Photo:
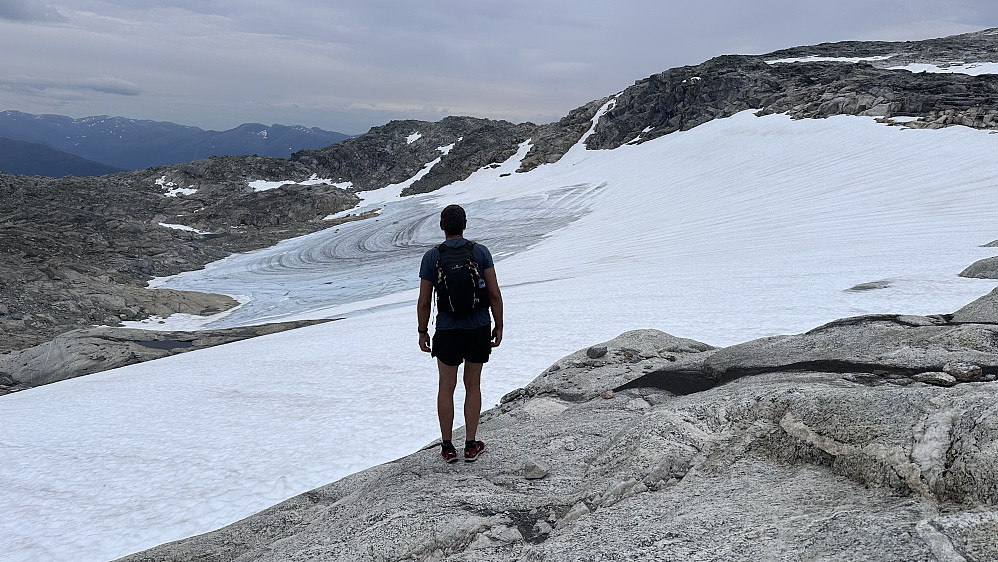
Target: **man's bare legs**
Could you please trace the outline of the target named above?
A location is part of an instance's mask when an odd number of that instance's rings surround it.
[[[452,437],[452,430],[454,414],[454,409],[453,398],[456,387],[458,366],[450,366],[445,364],[438,359],[437,361],[439,376],[439,382],[437,400],[438,417],[440,426],[442,439],[445,441],[450,441]]]
[[[464,414],[466,425],[466,441],[475,441],[481,412],[482,400],[480,386],[480,380],[483,367],[483,363],[477,363],[465,362],[464,375],[464,382],[466,393],[464,407]]]
[[[438,417],[440,426],[442,439],[446,441],[451,440],[454,415],[454,393],[456,389],[458,366],[450,366],[443,363],[438,359],[439,382],[437,400]],[[466,440],[471,441],[475,440],[481,411],[481,398],[480,381],[483,363],[477,363],[465,362],[464,379],[466,394],[464,406],[464,413],[466,425]]]

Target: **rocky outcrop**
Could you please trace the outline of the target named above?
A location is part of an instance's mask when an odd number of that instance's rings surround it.
[[[917,121],[904,121],[906,127],[932,128],[956,125],[998,130],[998,75],[971,76],[960,74],[916,73],[877,66],[870,62],[839,62],[769,63],[786,53],[778,52],[759,56],[730,55],[714,58],[700,65],[672,69],[640,81],[616,96],[616,104],[601,120],[598,127],[585,145],[591,149],[611,149],[625,144],[644,142],[676,131],[687,130],[714,119],[727,117],[744,110],[755,109],[761,114],[785,113],[794,118],[823,118],[835,115],[858,115],[882,117],[888,124],[893,116],[919,117]],[[881,50],[845,46],[834,57],[872,56]],[[992,36],[978,36],[977,43],[991,45],[997,43]],[[894,43],[894,49],[904,51],[906,44]]]
[[[985,323],[998,324],[998,287],[988,294],[981,297],[970,303],[954,313],[951,322],[958,323]]]
[[[967,63],[982,62],[994,62],[995,53],[998,48],[998,29],[993,28],[976,32],[926,40],[899,42],[871,41],[848,41],[796,47],[776,51],[766,55],[766,59],[782,59],[814,56],[825,57],[890,57],[871,61],[871,64],[886,68],[911,63],[930,62],[944,66]]]
[[[375,189],[411,179],[429,163],[439,158],[439,162],[424,176],[407,188],[405,194],[424,193],[466,178],[476,170],[494,163],[499,164],[515,154],[519,144],[529,138],[536,125],[528,123],[516,125],[508,122],[468,117],[448,117],[436,123],[410,120],[393,121],[383,126],[373,128],[366,134],[322,149],[298,152],[292,156],[291,161],[312,170],[321,177],[331,178],[339,182],[351,182],[354,187],[361,190]]]
[[[523,172],[531,170],[542,164],[557,162],[592,126],[592,120],[598,111],[611,98],[603,98],[591,102],[573,110],[558,122],[539,126],[531,136],[532,147],[523,160],[518,171]]]
[[[988,279],[998,279],[998,256],[987,258],[979,260],[966,268],[959,275],[962,277]]]
[[[995,326],[974,324],[950,324],[942,317],[931,317],[896,315],[875,315],[838,320],[800,335],[771,337],[725,348],[705,361],[702,371],[722,382],[761,372],[812,370],[847,373],[855,379],[870,382],[904,381],[926,372],[946,371],[946,366],[959,363],[973,363],[983,368],[976,380],[994,380],[998,374],[998,330]]]
[[[247,157],[243,158],[218,158],[173,168],[161,168],[98,178],[48,178],[0,175],[0,354],[39,344],[69,330],[96,325],[116,325],[122,320],[139,320],[154,315],[167,316],[173,313],[210,314],[237,304],[230,297],[173,291],[150,291],[145,289],[148,279],[200,268],[231,253],[269,246],[283,239],[335,225],[334,221],[322,221],[325,216],[356,205],[357,196],[329,185],[294,185],[256,193],[246,182],[255,173],[279,175],[289,171],[286,161],[269,158]],[[197,192],[179,197],[167,197],[163,186],[170,182]],[[161,223],[186,226],[201,232],[164,227]]]
[[[769,338],[721,349],[651,330],[634,331],[579,351],[555,363],[530,384],[505,396],[499,405],[484,414],[479,431],[490,447],[476,464],[445,465],[436,445],[301,495],[220,530],[132,555],[121,560],[348,560],[563,561],[633,559],[781,560],[819,558],[841,560],[989,560],[998,556],[993,530],[998,517],[998,440],[995,370],[998,365],[998,324],[949,324],[947,315],[924,317],[882,315],[841,320],[800,335]]]
[[[217,330],[206,330],[186,332],[102,327],[76,330],[65,333],[46,343],[20,351],[0,356],[0,395],[167,356],[325,322],[329,320],[307,320],[301,321],[266,324]]]

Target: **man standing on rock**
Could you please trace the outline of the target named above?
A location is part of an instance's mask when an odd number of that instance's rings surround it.
[[[440,455],[449,463],[458,461],[458,454],[452,443],[452,430],[454,415],[454,393],[456,388],[458,367],[464,362],[466,440],[464,458],[466,462],[474,462],[485,449],[485,443],[476,439],[481,409],[480,379],[484,363],[488,361],[491,349],[500,345],[503,331],[503,304],[491,254],[484,245],[466,240],[463,235],[467,222],[465,210],[460,205],[449,205],[440,214],[440,228],[445,232],[445,241],[425,253],[420,266],[420,288],[417,306],[419,341],[420,349],[436,357],[439,375],[437,409],[443,443]],[[437,292],[437,313],[432,344],[428,329],[431,313],[432,295]],[[490,307],[496,325],[491,329]]]

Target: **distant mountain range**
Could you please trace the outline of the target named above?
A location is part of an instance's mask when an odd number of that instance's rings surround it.
[[[59,115],[36,115],[13,111],[2,111],[0,115],[0,138],[37,144],[107,166],[108,171],[82,164],[73,168],[67,155],[51,154],[23,146],[3,145],[0,157],[0,171],[24,174],[6,163],[12,159],[23,168],[32,170],[34,175],[60,176],[65,175],[96,175],[112,172],[116,169],[135,170],[164,165],[183,163],[215,156],[252,154],[286,158],[296,151],[325,147],[351,137],[342,133],[301,126],[266,125],[250,123],[222,132],[164,122],[105,116],[88,117],[77,119]],[[20,159],[8,155],[9,149],[21,155]]]
[[[54,149],[43,144],[16,140],[0,137],[0,171],[21,175],[58,177],[73,176],[91,176],[104,175],[122,171],[123,169],[83,158],[76,155]]]

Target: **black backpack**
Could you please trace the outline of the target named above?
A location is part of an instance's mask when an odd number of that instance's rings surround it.
[[[437,280],[434,286],[437,293],[437,309],[458,316],[470,316],[476,309],[488,307],[488,295],[483,278],[478,270],[479,266],[473,255],[474,242],[469,241],[458,247],[441,244],[437,246],[440,256],[437,261]]]

